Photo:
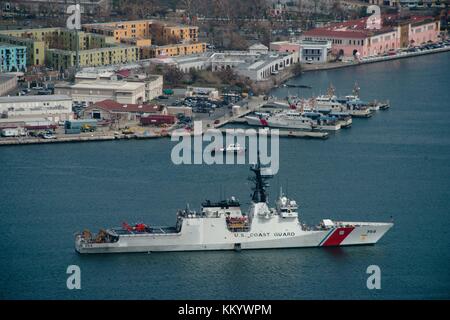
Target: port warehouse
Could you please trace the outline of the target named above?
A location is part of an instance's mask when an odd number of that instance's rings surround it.
[[[130,70],[126,69],[120,70],[119,71],[101,70],[97,68],[88,68],[75,74],[75,84],[80,83],[86,83],[90,81],[92,85],[88,95],[95,94],[95,89],[99,90],[100,88],[96,85],[104,81],[113,81],[124,80],[128,82],[139,83],[145,83],[145,94],[144,101],[150,101],[162,95],[163,93],[163,75],[131,74]],[[109,99],[107,98],[115,99],[114,94],[110,92],[108,93],[103,93],[103,99]],[[62,83],[61,88],[67,88],[67,83]],[[77,102],[88,102],[88,99],[80,101],[76,99],[73,100]],[[118,84],[124,84],[127,82],[115,82]],[[112,89],[115,86],[111,86]]]
[[[83,118],[91,119],[104,120],[119,120],[134,121],[139,120],[142,116],[150,114],[155,115],[159,115],[163,116],[168,115],[168,110],[165,106],[142,104],[127,104],[119,103],[115,101],[111,100],[103,100],[95,103],[87,107],[83,112]]]
[[[145,99],[145,83],[141,82],[113,81],[103,80],[94,82],[90,81],[81,81],[75,84],[61,83],[57,83],[55,86],[55,94],[62,94],[70,96],[75,102],[85,102],[86,104],[90,104],[109,99],[125,104],[142,104]]]
[[[129,63],[144,59],[166,54],[172,56],[206,52],[206,44],[198,42],[198,27],[178,25],[170,25],[164,22],[153,20],[141,20],[116,23],[82,25],[82,30],[77,33],[64,28],[48,28],[13,30],[0,30],[0,41],[12,45],[25,47],[27,55],[26,60],[27,65],[32,66],[46,65],[58,70],[73,67],[76,63],[76,50],[79,49],[79,63],[81,67],[100,66],[122,63]],[[153,45],[152,36],[156,39],[162,45]]]
[[[47,95],[41,96],[22,96],[0,97],[0,117],[3,119],[14,119],[22,117],[27,117],[44,118],[47,120],[55,122],[73,119],[72,106],[72,97],[65,95]]]

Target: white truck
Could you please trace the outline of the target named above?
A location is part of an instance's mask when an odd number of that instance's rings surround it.
[[[26,132],[24,128],[6,128],[1,130],[1,136],[4,137],[13,137],[26,136]]]

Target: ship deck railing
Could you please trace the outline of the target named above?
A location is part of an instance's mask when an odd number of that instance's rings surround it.
[[[128,230],[121,228],[119,228],[111,229],[112,233],[118,235],[118,236],[123,235],[131,235],[152,234],[172,234],[179,233],[179,230],[175,227],[157,226],[153,226],[149,228],[149,230],[142,231],[132,230]]]

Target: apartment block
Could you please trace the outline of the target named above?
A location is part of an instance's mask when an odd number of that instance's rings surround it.
[[[17,46],[9,44],[4,44],[0,43],[0,73],[9,72],[26,71],[26,67],[27,49],[25,46]]]
[[[153,46],[140,48],[141,55],[141,59],[148,59],[157,57],[162,56],[168,56],[172,57],[204,53],[206,50],[206,43],[191,43],[189,44],[180,44],[161,46]]]

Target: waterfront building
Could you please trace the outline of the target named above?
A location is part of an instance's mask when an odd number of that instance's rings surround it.
[[[312,63],[317,64],[324,63],[328,62],[328,55],[331,50],[331,41],[310,41],[304,40],[299,42],[299,47],[300,45],[299,59],[301,63]]]
[[[430,17],[411,17],[410,23],[406,23],[401,26],[403,32],[402,35],[405,40],[404,44],[406,44],[406,39],[408,39],[408,46],[415,46],[431,42],[435,42],[439,41],[440,26],[440,22],[435,20]]]
[[[286,41],[274,42],[270,43],[270,50],[275,51],[281,53],[298,53],[298,62],[305,63],[326,63],[328,60],[328,54],[331,49],[331,42],[322,40],[323,41],[302,40],[300,41]]]
[[[0,72],[9,72],[26,71],[26,54],[27,48],[24,46],[18,46],[4,43],[0,43]]]
[[[134,71],[130,69],[124,69],[117,71],[104,70],[95,68],[89,68],[78,72],[75,76],[75,83],[86,82],[90,81],[95,82],[103,80],[104,81],[112,80],[113,81],[124,80],[130,82],[134,82],[145,83],[145,96],[144,101],[150,101],[162,95],[163,93],[163,75],[158,75],[146,74],[134,73]]]
[[[113,100],[119,103],[126,104],[140,104],[144,102],[145,98],[145,82],[134,82],[105,80],[97,80],[95,81],[80,81],[74,84],[64,83],[59,83],[55,84],[55,94],[63,94],[72,97],[73,101],[78,103],[83,102],[89,104],[104,100]]]
[[[0,96],[4,96],[8,94],[8,93],[17,88],[17,86],[18,80],[16,74],[0,73]]]
[[[272,75],[276,74],[283,69],[299,62],[299,51],[289,52],[278,52],[270,51],[266,54],[259,53],[250,51],[228,51],[212,53],[206,53],[202,55],[197,55],[190,60],[185,60],[177,58],[165,59],[159,59],[168,66],[172,64],[185,73],[192,69],[200,70],[205,69],[209,69],[213,72],[228,70],[233,70],[238,74],[249,78],[254,81],[259,81],[266,80]]]
[[[37,95],[35,96],[20,96],[0,97],[0,118],[7,118],[10,120],[34,117],[44,118],[47,120],[56,122],[59,121],[73,119],[72,106],[72,97],[65,95]]]
[[[298,62],[298,52],[286,53],[273,53],[273,52],[266,55],[258,55],[253,61],[251,60],[239,65],[235,68],[235,72],[238,74],[246,77],[253,81],[260,81],[267,80],[273,75],[277,74],[284,69]]]
[[[407,19],[402,19],[396,15],[384,15],[382,18],[382,24],[380,29],[372,29],[368,28],[367,17],[365,18],[340,23],[336,23],[322,28],[318,28],[307,31],[302,35],[302,40],[326,41],[330,41],[333,54],[337,57],[357,57],[361,58],[385,54],[391,51],[395,51],[401,48],[420,45],[429,42],[434,42],[438,40],[440,29],[440,21],[435,21],[432,17],[414,16]]]
[[[115,101],[111,100],[102,100],[104,101],[99,101],[87,107],[83,112],[83,117],[85,118],[101,120],[115,120],[138,121],[141,116],[150,114],[159,115],[168,115],[167,109],[163,106],[154,105],[146,104],[127,104],[119,103]]]

